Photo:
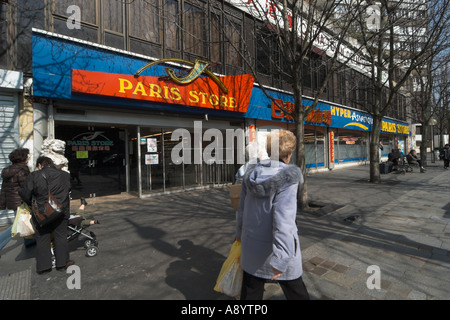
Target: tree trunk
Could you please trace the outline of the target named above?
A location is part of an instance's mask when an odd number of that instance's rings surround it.
[[[301,169],[303,176],[304,180],[304,184],[299,187],[297,201],[298,199],[298,209],[305,209],[309,207],[308,200],[307,186],[306,173],[306,158],[305,154],[304,133],[304,129],[305,111],[303,107],[301,96],[298,89],[294,91],[294,97],[295,105],[297,106],[295,114],[295,134],[297,139],[296,154],[296,165]]]
[[[430,134],[430,126],[429,126],[424,123],[422,123],[422,139],[420,147],[420,156],[422,163],[423,166],[427,166],[427,146],[428,146],[430,142],[429,138]]]
[[[377,116],[373,116],[373,125],[372,130],[370,134],[369,155],[370,165],[370,183],[380,183],[381,181],[379,167],[379,144],[381,128],[381,117]]]

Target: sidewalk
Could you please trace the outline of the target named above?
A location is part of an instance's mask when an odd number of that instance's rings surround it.
[[[382,176],[383,183],[377,185],[369,184],[369,166],[354,167],[313,174],[307,176],[308,194],[314,206],[306,212],[299,212],[297,220],[304,263],[304,281],[313,299],[450,299],[450,280],[447,275],[450,270],[450,171],[445,171],[438,162],[435,167],[428,167],[427,173],[390,174]],[[230,298],[213,291],[217,275],[234,239],[234,214],[228,198],[228,187],[171,194],[143,199],[122,195],[90,199],[86,215],[93,215],[102,222],[89,229],[97,234],[99,253],[96,257],[87,258],[81,242],[70,242],[71,257],[80,269],[81,289],[68,289],[67,282],[71,274],[55,270],[45,275],[36,275],[35,270],[34,247],[25,249],[21,240],[12,240],[0,253],[0,299],[103,299],[226,300]],[[282,292],[276,284],[267,284],[265,299],[284,299]],[[367,272],[369,266],[379,267],[380,289],[368,289],[376,284],[377,272]]]

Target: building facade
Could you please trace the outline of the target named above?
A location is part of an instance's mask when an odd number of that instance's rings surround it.
[[[3,28],[5,39],[9,39],[0,63],[5,69],[20,70],[26,83],[32,83],[30,93],[22,87],[18,103],[31,108],[34,125],[18,132],[27,139],[19,144],[31,144],[36,158],[44,138],[56,138],[66,141],[66,155],[72,175],[72,198],[89,197],[126,192],[141,196],[233,182],[235,173],[242,163],[241,155],[246,144],[252,141],[264,144],[265,134],[275,128],[293,129],[293,121],[273,104],[253,78],[237,51],[246,41],[259,73],[267,73],[264,82],[267,91],[286,106],[294,102],[288,86],[277,74],[270,75],[270,65],[258,63],[258,44],[254,37],[259,23],[247,13],[225,2],[177,1],[80,1],[12,1],[2,5],[2,16],[13,17],[17,23]],[[365,163],[368,158],[368,147],[372,121],[370,115],[351,106],[351,95],[356,94],[345,89],[348,80],[364,76],[351,69],[332,79],[316,110],[308,115],[305,134],[307,165],[309,170],[330,169],[351,164]],[[393,148],[399,146],[407,150],[409,130],[405,112],[406,102],[399,96],[396,110],[383,121],[382,134],[385,156]],[[318,69],[306,82],[312,91],[317,80],[326,69]],[[194,72],[202,69],[202,63],[209,64],[200,77]],[[304,106],[313,103],[310,98],[304,97]]]

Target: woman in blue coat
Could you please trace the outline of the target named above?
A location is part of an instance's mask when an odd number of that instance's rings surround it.
[[[297,203],[297,192],[299,184],[303,183],[303,177],[301,171],[297,166],[288,164],[296,145],[296,139],[292,132],[284,130],[273,130],[267,138],[267,151],[271,158],[249,167],[246,172],[243,181],[240,202],[237,215],[236,234],[236,239],[241,241],[241,264],[244,274],[241,296],[241,300],[258,300],[263,299],[264,285],[267,280],[277,280],[281,287],[287,299],[309,299],[309,295],[301,277],[303,272],[302,265],[302,259],[296,223]]]

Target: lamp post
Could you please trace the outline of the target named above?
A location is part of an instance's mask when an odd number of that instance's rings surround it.
[[[428,120],[428,124],[431,128],[431,154],[432,152],[431,161],[433,163],[435,163],[435,159],[434,144],[434,131],[433,126],[437,124],[437,120],[433,118],[430,118],[429,122]]]

